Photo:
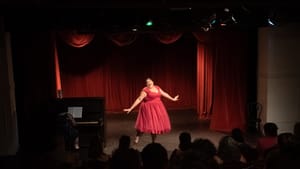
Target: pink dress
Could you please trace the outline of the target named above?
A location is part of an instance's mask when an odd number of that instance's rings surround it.
[[[140,105],[139,111],[136,122],[135,127],[138,131],[146,133],[156,134],[160,134],[170,132],[171,128],[169,117],[165,107],[162,101],[161,100],[161,95],[159,86],[155,86],[158,90],[160,92],[156,93],[157,92],[151,92],[148,87],[143,88],[143,91],[147,93],[147,95],[143,100]]]

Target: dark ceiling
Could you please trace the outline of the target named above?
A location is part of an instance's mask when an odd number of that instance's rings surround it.
[[[149,29],[145,27],[144,23],[149,19],[153,20],[153,25],[151,29],[163,30],[177,29],[186,30],[203,28],[210,22],[215,13],[216,22],[214,27],[220,27],[220,22],[227,20],[227,26],[239,28],[254,28],[267,25],[267,18],[275,20],[276,24],[283,24],[293,22],[300,22],[299,9],[295,2],[291,0],[282,1],[278,0],[220,0],[139,0],[87,0],[83,1],[75,0],[27,0],[26,3],[20,0],[2,0],[0,3],[0,10],[5,19],[6,30],[22,30],[27,29],[31,30],[50,29],[80,28],[84,30],[125,31],[136,27],[142,30]],[[234,21],[229,18],[234,17]],[[230,11],[223,11],[227,9]]]

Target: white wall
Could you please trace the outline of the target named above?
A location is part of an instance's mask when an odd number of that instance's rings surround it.
[[[300,24],[289,24],[277,27],[268,27],[260,28],[258,34],[258,102],[262,103],[263,107],[262,118],[262,125],[266,122],[275,122],[279,127],[279,132],[293,132],[293,126],[296,121],[300,121]]]

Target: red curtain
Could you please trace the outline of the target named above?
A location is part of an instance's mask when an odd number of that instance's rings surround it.
[[[200,119],[210,119],[212,111],[213,95],[213,82],[214,66],[213,68],[214,62],[214,50],[212,42],[212,34],[208,33],[198,32],[199,33],[194,32],[193,34],[197,40],[197,94],[197,110]]]
[[[60,38],[67,44],[73,47],[79,48],[83,47],[87,45],[93,40],[94,36],[94,34],[88,33],[83,33],[85,34],[79,33],[75,30],[71,31],[69,31],[59,32]],[[57,43],[56,36],[53,32],[54,36],[53,40],[54,54],[55,73],[56,85],[56,97],[58,98],[62,98],[63,96],[63,94],[61,82],[61,76],[60,67],[59,58],[57,50]]]
[[[195,100],[196,96],[196,41],[194,37],[189,34],[173,43],[168,45],[163,45],[154,38],[152,34],[140,34],[138,38],[130,45],[115,45],[115,41],[108,40],[107,37],[97,36],[90,45],[83,48],[74,48],[68,45],[63,41],[58,41],[58,51],[61,63],[61,73],[62,85],[64,97],[76,97],[99,96],[105,97],[106,101],[106,111],[111,112],[120,112],[124,108],[130,106],[139,94],[141,90],[145,85],[145,79],[149,77],[153,78],[155,83],[171,95],[180,94],[180,102],[172,102],[164,99],[165,104],[168,109],[194,109],[196,104]]]
[[[216,51],[214,62],[215,64],[214,70],[213,87],[214,92],[213,99],[213,106],[210,127],[211,129],[219,131],[224,131],[228,132],[235,127],[245,130],[246,124],[245,117],[246,113],[247,91],[247,66],[246,59],[248,58],[249,50],[249,39],[246,33],[240,32],[235,32],[221,31],[216,33],[215,39]]]

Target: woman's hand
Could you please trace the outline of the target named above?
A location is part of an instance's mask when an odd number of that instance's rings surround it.
[[[133,110],[129,108],[125,109],[122,110],[124,111],[128,114]]]
[[[176,101],[180,100],[179,99],[179,95],[177,95],[171,100]]]

